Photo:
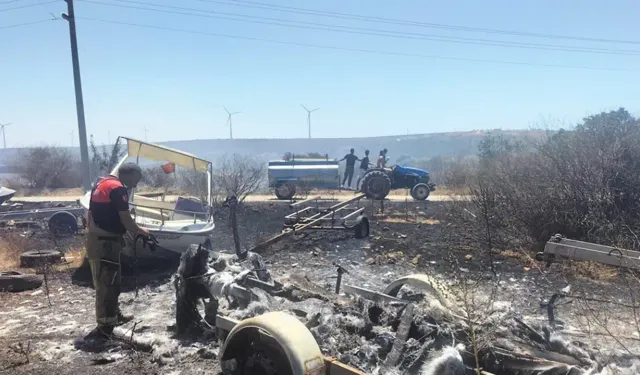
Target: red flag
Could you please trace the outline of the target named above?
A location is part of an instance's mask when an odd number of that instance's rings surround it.
[[[175,164],[171,162],[161,166],[162,169],[165,174],[175,173]]]

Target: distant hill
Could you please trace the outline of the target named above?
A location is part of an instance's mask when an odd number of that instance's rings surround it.
[[[157,142],[164,145],[191,153],[215,163],[222,155],[235,153],[253,156],[263,161],[281,158],[286,152],[299,153],[317,152],[323,154],[328,154],[330,158],[340,158],[346,154],[350,148],[355,148],[357,155],[362,155],[365,149],[369,149],[372,156],[376,156],[380,150],[387,148],[391,162],[400,157],[425,158],[436,156],[444,157],[473,155],[477,153],[478,144],[489,131],[473,131],[469,132],[434,133],[428,134],[377,137],[347,138],[279,139],[237,139],[231,140],[221,139],[193,140]],[[542,135],[543,131],[520,130],[508,131],[496,130],[491,132],[499,133],[519,138],[531,137],[536,138]],[[19,157],[21,150],[17,149],[0,150],[0,165],[8,165],[12,159]],[[74,154],[79,155],[79,148],[69,148]]]

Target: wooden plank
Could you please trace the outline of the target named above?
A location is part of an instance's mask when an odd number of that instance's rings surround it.
[[[592,250],[585,248],[562,244],[563,243],[547,242],[544,252],[550,254],[567,258],[580,260],[595,261],[615,266],[626,267],[640,267],[640,259],[626,256],[621,257],[619,253],[615,251],[610,254],[607,252]]]
[[[413,317],[414,304],[408,304],[405,309],[402,316],[391,351],[387,357],[384,364],[384,369],[389,370],[397,365],[400,359],[406,340],[407,340]]]

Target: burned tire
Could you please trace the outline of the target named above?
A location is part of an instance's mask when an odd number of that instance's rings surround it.
[[[57,237],[71,237],[75,235],[78,231],[78,222],[76,217],[72,214],[65,211],[57,212],[50,217],[48,221],[48,226],[49,232],[53,235]]]
[[[0,291],[7,292],[19,292],[38,288],[42,285],[43,281],[42,276],[36,275],[27,274],[23,274],[19,272],[9,271],[0,271]]]
[[[280,182],[282,183],[278,183],[275,187],[275,194],[278,199],[283,200],[288,200],[292,199],[296,192],[296,187],[293,183],[285,182]]]
[[[392,183],[390,178],[384,171],[380,170],[374,170],[367,173],[363,178],[361,185],[361,191],[366,194],[367,198],[373,199],[380,200],[384,199],[390,192]]]
[[[30,268],[46,265],[56,264],[60,262],[62,258],[62,253],[56,250],[41,250],[39,251],[28,251],[23,253],[20,257],[20,263],[21,267]]]
[[[423,201],[427,199],[429,195],[431,190],[429,186],[427,184],[423,183],[417,183],[411,190],[411,196],[416,200],[421,200]]]
[[[362,216],[361,216],[357,218],[356,223],[354,227],[355,234],[355,238],[360,239],[368,237],[370,232],[369,222],[367,218]]]

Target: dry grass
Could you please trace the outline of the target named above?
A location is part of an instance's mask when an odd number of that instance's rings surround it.
[[[75,247],[70,247],[68,251],[65,254],[65,259],[69,262],[63,266],[68,269],[69,268],[73,269],[78,268],[82,265],[84,258],[86,254],[86,250],[84,246],[79,246]]]
[[[0,239],[0,269],[5,270],[18,268],[20,264],[20,256],[25,248],[28,240],[26,238],[16,235],[3,235]]]
[[[564,264],[564,269],[567,275],[605,282],[611,281],[620,277],[618,269],[601,263],[589,261],[580,261],[570,260]]]
[[[404,216],[390,216],[382,219],[382,222],[391,223],[400,223],[417,224],[436,225],[440,224],[440,221],[435,219],[421,217],[411,216],[407,218]]]

